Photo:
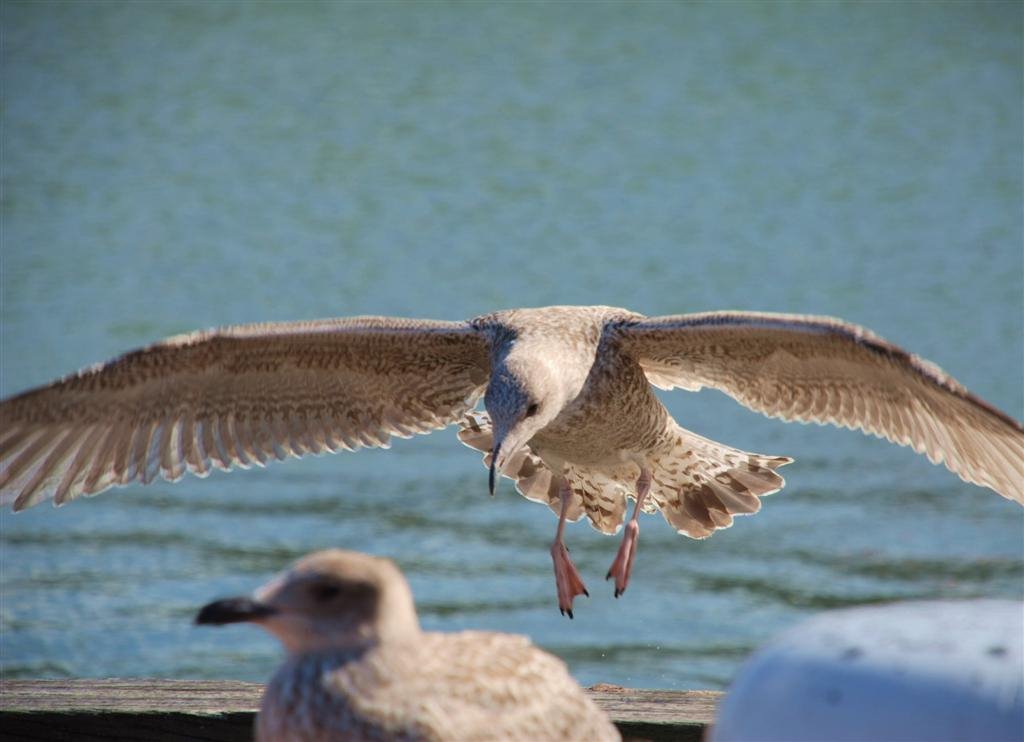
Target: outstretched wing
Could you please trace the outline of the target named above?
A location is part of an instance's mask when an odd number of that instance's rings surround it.
[[[391,435],[403,437],[443,427],[460,418],[479,399],[489,374],[487,342],[465,323],[368,317],[333,320],[238,326],[174,337],[0,402],[0,499],[20,510],[52,496],[56,504],[134,481],[148,482],[160,476],[173,481],[189,471],[204,477],[214,466],[223,469],[331,450],[387,446]]]
[[[857,428],[926,454],[933,463],[942,463],[965,480],[991,488],[1006,498],[1024,503],[1024,429],[1021,424],[975,396],[933,364],[883,340],[866,329],[834,318],[763,313],[721,312],[650,318],[621,326],[623,349],[637,359],[652,384],[664,389],[678,387],[694,391],[706,386],[719,389],[752,409],[773,417]]]

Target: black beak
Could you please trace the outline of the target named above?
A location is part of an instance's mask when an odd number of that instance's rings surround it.
[[[493,497],[495,493],[496,475],[496,465],[495,463],[497,452],[496,450],[492,456],[492,459],[489,472],[489,487],[490,495]]]
[[[277,612],[275,608],[246,597],[239,597],[214,601],[202,607],[195,618],[194,623],[198,625],[207,624],[217,625],[258,620],[273,615]]]

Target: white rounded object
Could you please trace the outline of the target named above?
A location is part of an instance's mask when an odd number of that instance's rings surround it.
[[[983,600],[966,602],[912,602],[828,612],[806,620],[758,651],[741,669],[721,705],[710,738],[713,742],[865,740],[1024,741],[1024,602]]]

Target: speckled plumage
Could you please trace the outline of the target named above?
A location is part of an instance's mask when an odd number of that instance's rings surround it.
[[[698,539],[731,524],[734,515],[757,511],[760,497],[784,486],[775,469],[791,459],[743,452],[700,437],[674,422],[651,388],[717,388],[754,410],[779,418],[857,428],[919,451],[964,478],[1024,504],[1024,431],[1021,424],[977,398],[933,364],[891,345],[864,328],[827,317],[729,312],[651,318],[611,307],[551,307],[497,312],[464,323],[372,317],[235,327],[176,337],[0,402],[0,496],[19,510],[51,496],[58,504],[117,485],[256,464],[308,453],[388,445],[391,436],[405,437],[459,423],[462,442],[485,452],[492,473],[513,477],[525,497],[546,503],[572,521],[586,516],[597,529],[610,534],[622,527],[628,498],[637,498],[639,478],[650,476],[649,496],[641,502],[644,512],[659,510],[676,530]],[[482,395],[488,414],[472,411]]]
[[[206,605],[197,618],[200,623],[254,621],[281,638],[289,654],[267,686],[257,723],[257,738],[262,741],[279,740],[325,741],[330,740],[618,740],[618,731],[568,674],[565,663],[533,646],[525,636],[473,631],[454,633],[423,632],[419,627],[409,587],[392,562],[353,552],[330,550],[304,557],[293,569],[257,592],[253,599],[230,599]]]

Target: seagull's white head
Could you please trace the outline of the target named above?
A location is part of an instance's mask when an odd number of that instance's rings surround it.
[[[218,600],[203,607],[195,619],[197,624],[256,623],[277,636],[291,654],[366,646],[418,634],[419,627],[411,592],[405,579],[394,562],[360,553],[333,549],[314,553],[297,562],[291,569],[260,588],[252,596]]]
[[[557,373],[536,353],[509,353],[493,370],[485,395],[484,403],[492,422],[494,441],[490,473],[490,492],[494,494],[496,475],[501,473],[512,456],[560,413],[565,401]]]

